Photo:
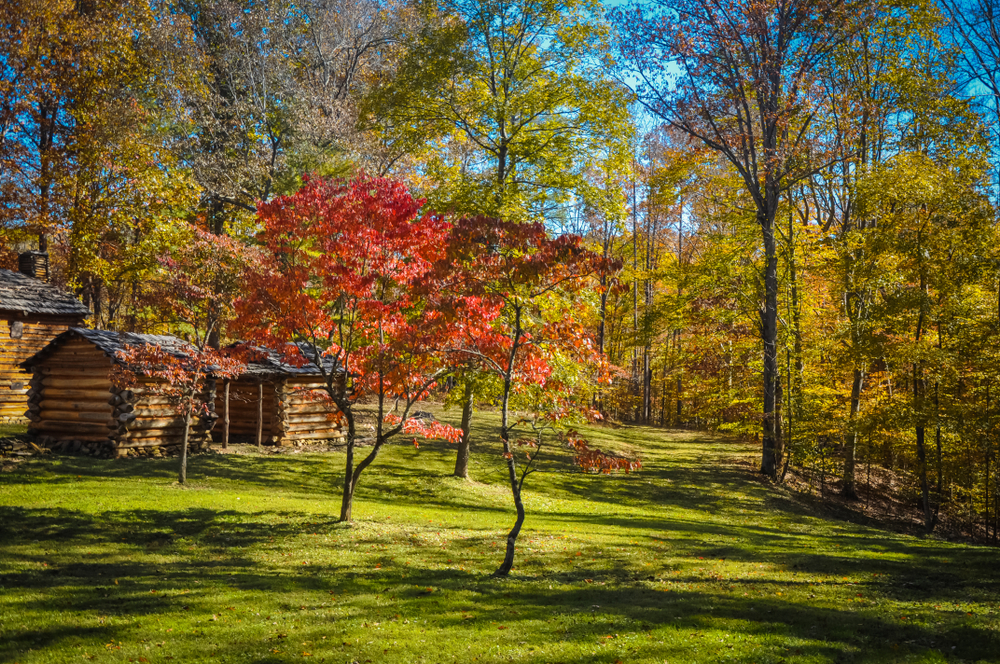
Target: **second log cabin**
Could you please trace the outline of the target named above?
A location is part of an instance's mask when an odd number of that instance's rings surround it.
[[[127,333],[71,328],[54,339],[21,365],[32,373],[28,395],[29,431],[40,443],[57,451],[78,452],[82,448],[96,456],[130,456],[146,450],[173,451],[182,444],[185,424],[172,399],[156,388],[163,380],[139,376],[137,385],[129,389],[121,389],[112,383],[112,369],[122,362],[118,354],[129,346],[155,345],[172,354],[184,355],[191,346],[172,336]],[[189,450],[196,452],[210,441],[210,431],[215,419],[210,409],[192,420],[189,432]],[[214,381],[208,380],[203,397],[208,403],[213,404]]]
[[[123,390],[112,384],[112,368],[122,362],[119,352],[130,346],[155,345],[172,354],[183,355],[191,346],[176,337],[72,328],[57,337],[21,365],[32,372],[26,416],[30,421],[29,432],[42,444],[57,451],[86,452],[98,456],[156,455],[175,452],[182,443],[185,425],[172,400],[157,389],[160,379],[139,377],[138,385]],[[225,446],[229,440],[284,446],[300,445],[307,441],[338,440],[343,437],[335,409],[323,393],[323,375],[315,365],[296,366],[284,360],[279,353],[261,350],[259,359],[248,364],[244,373],[236,379],[219,384],[213,378],[206,381],[203,398],[208,408],[192,421],[188,434],[190,451],[196,452],[212,443],[213,433]],[[217,412],[222,412],[222,422],[217,425]]]

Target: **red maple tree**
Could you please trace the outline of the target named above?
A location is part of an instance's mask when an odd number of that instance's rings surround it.
[[[450,352],[454,361],[474,361],[481,371],[494,375],[501,385],[499,397],[501,421],[499,440],[507,467],[508,480],[517,515],[514,526],[508,534],[504,561],[494,574],[505,577],[513,566],[516,542],[526,516],[521,493],[525,478],[535,470],[544,434],[556,431],[572,412],[596,415],[557,368],[573,362],[583,371],[600,372],[604,364],[589,331],[575,314],[583,291],[594,284],[594,275],[620,267],[585,248],[580,237],[571,235],[549,237],[543,225],[509,222],[483,217],[458,220],[448,238],[447,253],[438,260],[424,290],[437,298],[437,307],[456,323]],[[582,437],[571,431],[564,433],[564,440],[577,451],[576,462],[586,470],[610,472],[618,469],[629,472],[640,463],[590,448]],[[524,466],[519,471],[517,447],[527,447]],[[512,417],[512,402],[516,397],[522,417]],[[530,430],[530,436],[519,435]]]
[[[299,191],[258,206],[263,255],[258,265],[247,275],[245,295],[237,301],[237,327],[252,341],[277,349],[285,349],[288,361],[315,364],[323,373],[326,397],[333,402],[346,426],[346,463],[340,520],[351,521],[353,496],[361,475],[394,436],[413,433],[458,442],[459,429],[413,417],[413,408],[450,370],[444,350],[457,328],[412,286],[419,280],[425,284],[435,262],[443,258],[450,225],[441,217],[420,211],[424,201],[413,198],[400,182],[362,174],[350,180],[309,179]],[[372,447],[356,465],[354,458],[359,438],[358,401],[374,402]]]

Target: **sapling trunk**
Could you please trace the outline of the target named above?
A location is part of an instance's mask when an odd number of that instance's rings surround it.
[[[501,437],[508,470],[508,478],[516,511],[516,519],[514,525],[507,535],[504,560],[499,568],[494,572],[493,576],[500,577],[507,576],[513,567],[516,543],[525,518],[525,513],[521,497],[521,488],[517,478],[516,460],[513,454],[509,439],[509,430],[508,426],[509,418],[509,391],[505,385],[505,392],[503,398],[501,432]]]
[[[230,433],[230,380],[226,379],[224,383],[223,423],[222,448],[227,450],[228,446]]]
[[[507,459],[508,477],[516,510],[516,520],[506,539],[505,556],[501,565],[492,575],[499,577],[507,576],[513,567],[515,552],[516,542],[525,519],[525,513],[521,497],[521,492],[517,478],[515,461],[512,456]],[[509,452],[509,444],[505,439],[503,448]]]
[[[354,443],[351,439],[347,444],[345,476],[343,491],[341,511],[339,520],[346,523],[352,521],[353,483],[353,471]]]
[[[507,462],[508,476],[517,515],[514,525],[507,536],[504,560],[499,568],[494,572],[494,577],[506,577],[513,567],[516,542],[525,518],[525,514],[521,496],[521,486],[517,479],[516,462],[510,442],[510,397],[512,386],[512,378],[514,362],[522,333],[520,307],[515,307],[515,317],[514,336],[503,387],[501,409],[501,428],[500,432],[503,450]]]
[[[348,464],[347,469],[347,480],[345,484],[340,520],[343,522],[350,522],[352,518],[353,495],[362,472],[376,459],[384,442],[384,438],[379,436],[371,452],[352,471],[350,463],[353,463],[353,449],[349,456],[351,460]]]
[[[471,421],[473,413],[474,399],[474,387],[472,381],[466,380],[463,396],[461,428],[462,436],[458,446],[454,476],[464,479],[468,479],[468,468],[470,455],[471,433]]]
[[[189,441],[189,434],[192,417],[192,408],[189,396],[185,411],[184,424],[184,429],[182,437],[181,458],[180,457],[179,484],[186,484],[186,475],[187,457]]]
[[[354,487],[354,464],[355,430],[353,417],[349,412],[345,414],[348,424],[348,429],[345,464],[345,474],[342,498],[342,503],[340,517],[341,522],[350,522],[352,518],[352,507]]]

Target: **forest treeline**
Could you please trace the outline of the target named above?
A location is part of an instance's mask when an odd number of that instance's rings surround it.
[[[810,0],[716,3],[705,0],[671,0],[605,7],[595,0],[270,0],[58,0],[42,3],[0,0],[0,220],[6,265],[27,249],[48,251],[56,280],[77,291],[92,310],[95,328],[148,332],[172,326],[153,298],[162,257],[190,240],[194,228],[250,245],[259,242],[258,206],[300,189],[307,176],[346,177],[362,171],[403,181],[430,208],[454,217],[482,215],[510,221],[543,221],[551,234],[578,233],[596,253],[625,266],[616,274],[602,273],[597,296],[578,315],[616,371],[611,385],[581,387],[607,416],[622,421],[716,429],[759,440],[762,472],[780,482],[791,469],[854,498],[867,489],[863,467],[893,470],[930,531],[943,510],[980,536],[996,539],[1000,520],[1000,262],[996,207],[1000,194],[1000,60],[996,0]]]

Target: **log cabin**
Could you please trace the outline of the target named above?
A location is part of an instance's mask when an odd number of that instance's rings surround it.
[[[231,441],[282,446],[299,446],[312,442],[342,440],[344,434],[336,417],[337,410],[325,395],[323,374],[313,362],[298,366],[289,362],[276,352],[258,348],[260,358],[248,364],[245,372],[232,381],[224,381],[217,391],[215,411],[222,415],[221,426],[214,427],[213,436],[225,446]],[[311,348],[303,344],[301,355],[307,358],[312,356]],[[328,374],[334,369],[329,359],[325,367]]]
[[[90,312],[77,298],[47,283],[48,275],[48,257],[46,253],[33,251],[21,254],[19,258],[19,272],[0,270],[0,422],[25,423],[24,413],[28,402],[29,374],[19,365],[43,348],[58,335],[83,322]]]
[[[83,452],[96,456],[115,456],[158,455],[180,449],[185,427],[184,420],[170,398],[156,391],[161,379],[138,377],[138,384],[128,389],[121,389],[112,384],[111,374],[114,366],[122,363],[117,353],[127,346],[155,345],[174,355],[183,356],[191,347],[185,342],[172,336],[112,332],[74,327],[59,335],[21,365],[32,373],[28,394],[29,433],[41,444],[56,451]],[[196,453],[210,441],[210,430],[215,420],[212,408],[192,420],[189,436],[189,450]],[[204,397],[208,403],[213,404],[214,380],[208,380]]]
[[[179,450],[184,435],[184,422],[171,400],[156,390],[159,379],[139,377],[139,384],[129,389],[120,389],[111,383],[112,367],[122,362],[118,354],[127,346],[156,345],[175,355],[183,356],[191,346],[177,337],[70,328],[22,364],[32,372],[28,396],[29,433],[34,435],[39,443],[60,452],[82,452],[98,456],[157,456]],[[243,375],[218,387],[214,379],[207,380],[203,397],[210,407],[193,420],[189,432],[189,449],[193,454],[211,444],[217,409],[224,413],[221,431],[217,434],[225,446],[229,443],[227,433],[239,442],[278,445],[300,445],[305,441],[341,439],[343,434],[334,418],[336,411],[317,391],[322,388],[322,377],[315,365],[293,366],[273,352],[261,351],[259,360],[249,363]]]

